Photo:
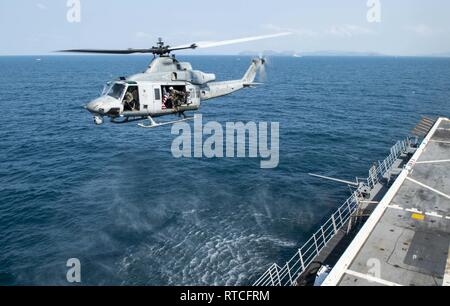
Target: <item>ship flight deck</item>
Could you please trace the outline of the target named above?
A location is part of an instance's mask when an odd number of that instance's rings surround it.
[[[371,286],[375,285],[386,286],[450,286],[450,130],[450,120],[446,118],[439,118],[420,146],[346,250],[323,283],[324,286]]]

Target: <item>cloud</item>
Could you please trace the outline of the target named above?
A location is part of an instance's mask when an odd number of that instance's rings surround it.
[[[152,35],[148,33],[139,31],[135,33],[135,37],[139,39],[150,39],[150,38],[154,39],[153,35]]]
[[[271,24],[262,25],[263,28],[272,31],[284,32],[288,31],[300,36],[307,37],[317,37],[321,36],[330,35],[341,37],[346,37],[350,38],[355,36],[366,35],[372,35],[377,33],[372,30],[361,26],[348,24],[344,25],[334,25],[324,30],[316,30],[305,28],[297,28],[297,29],[282,27]]]
[[[334,25],[325,31],[327,33],[325,34],[342,37],[346,37],[350,38],[355,36],[364,35],[372,35],[376,33],[372,30],[361,26],[355,25],[351,25],[348,24],[344,25]]]
[[[417,24],[419,25],[410,26],[406,26],[405,29],[406,31],[411,32],[417,35],[424,36],[428,36],[439,33],[439,30],[435,29],[430,26],[423,24]]]
[[[297,35],[307,37],[315,37],[319,35],[319,33],[313,30],[308,29],[304,28],[299,28],[295,29],[293,28],[281,27],[276,25],[270,24],[263,24],[261,27],[266,30],[277,32],[290,32]]]
[[[38,9],[43,10],[47,10],[47,6],[46,5],[41,3],[37,3],[36,6]]]

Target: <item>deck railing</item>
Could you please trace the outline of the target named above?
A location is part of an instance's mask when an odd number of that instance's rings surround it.
[[[392,168],[394,164],[401,154],[405,153],[408,149],[414,143],[410,137],[402,141],[398,141],[391,149],[391,154],[382,162],[378,162],[378,165],[373,167],[370,171],[367,180],[367,186],[372,190],[383,178]]]
[[[297,280],[301,275],[327,245],[331,240],[349,221],[352,216],[358,209],[358,196],[356,190],[346,201],[320,228],[296,253],[290,260],[285,263],[282,267],[275,263],[254,283],[254,286],[296,286]],[[372,168],[367,179],[367,185],[371,190],[382,180],[386,173],[390,171],[398,158],[407,151],[411,144],[411,138],[406,140],[397,142],[391,149],[391,153],[383,162],[379,162],[377,166]]]

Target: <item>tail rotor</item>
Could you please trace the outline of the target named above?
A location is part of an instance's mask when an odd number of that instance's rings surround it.
[[[268,63],[267,59],[262,52],[259,55],[260,66],[259,64],[258,71],[258,78],[259,82],[265,82],[267,79],[267,75],[266,66]]]

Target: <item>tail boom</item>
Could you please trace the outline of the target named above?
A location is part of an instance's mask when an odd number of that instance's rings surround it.
[[[265,63],[264,59],[259,58],[253,60],[252,63],[244,75],[242,79],[238,80],[225,81],[221,82],[214,82],[208,83],[206,87],[202,89],[201,94],[202,100],[206,100],[215,98],[227,95],[247,87],[253,87],[260,84],[254,82],[258,71]]]

